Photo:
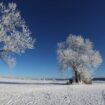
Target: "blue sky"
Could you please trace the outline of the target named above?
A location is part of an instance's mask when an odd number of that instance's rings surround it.
[[[0,0],[2,2],[3,2],[7,3],[12,1],[17,3],[18,7],[18,8],[21,12],[23,18],[24,18],[32,33],[32,37],[37,39],[37,41],[35,45],[35,49],[33,50],[27,50],[26,53],[20,56],[16,56],[17,62],[17,63],[15,67],[16,68],[10,69],[1,61],[0,62],[1,67],[0,71],[0,75],[22,76],[33,77],[71,77],[71,72],[69,71],[65,72],[62,74],[59,70],[56,53],[57,43],[57,42],[64,41],[69,34],[74,34],[81,35],[85,38],[89,38],[90,40],[94,42],[94,49],[99,50],[103,58],[103,62],[99,69],[95,72],[94,76],[105,76],[105,60],[104,62],[105,56],[105,46],[104,48],[105,42],[105,1],[103,0]]]

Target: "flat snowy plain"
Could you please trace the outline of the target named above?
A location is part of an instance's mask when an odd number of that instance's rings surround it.
[[[68,81],[58,81],[60,82],[53,80],[54,81],[46,80],[48,81],[42,80],[26,80],[14,79],[0,78],[0,105],[105,105],[105,82],[96,82],[91,85],[66,85],[64,84]]]

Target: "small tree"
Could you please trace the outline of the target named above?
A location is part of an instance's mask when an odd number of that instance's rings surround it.
[[[102,59],[99,52],[93,49],[93,45],[92,42],[89,41],[89,39],[83,39],[83,37],[70,34],[68,38],[67,38],[65,42],[62,42],[58,43],[58,47],[57,51],[58,59],[61,69],[65,70],[66,69],[72,69],[74,76],[73,75],[74,82],[78,83],[79,82],[82,80],[87,79],[87,80],[92,79],[89,77],[91,77],[89,73],[90,73],[90,71],[94,69],[100,65],[102,61]]]
[[[30,35],[31,35],[31,33],[28,27],[27,27],[25,22],[23,18],[21,17],[20,12],[19,12],[15,3],[10,3],[7,5],[6,5],[2,3],[0,3],[0,57],[9,67],[13,67],[15,63],[15,58],[12,57],[13,53],[17,54],[21,54],[25,52],[26,49],[32,49],[34,44],[34,41]]]

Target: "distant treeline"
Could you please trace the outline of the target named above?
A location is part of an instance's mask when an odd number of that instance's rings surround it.
[[[0,78],[6,78],[11,79],[15,79],[28,80],[50,80],[63,81],[72,80],[72,78],[38,78],[24,77],[14,77],[4,76],[0,76]],[[91,80],[95,81],[105,81],[105,77],[96,77]]]
[[[25,79],[38,80],[50,80],[63,81],[72,80],[72,78],[25,78]],[[105,81],[105,78],[94,78],[91,80],[95,81],[99,81],[97,80],[101,81]],[[22,78],[21,77],[21,79],[22,79]]]
[[[91,80],[95,81],[99,81],[97,80],[101,81],[105,81],[105,78],[94,78]]]
[[[45,79],[41,78],[41,80],[52,80],[63,81],[68,80],[72,80],[72,78],[64,78],[66,79],[58,78],[43,78]],[[105,77],[101,78],[94,78],[91,80],[95,81],[99,81],[97,80],[101,81],[105,81]]]

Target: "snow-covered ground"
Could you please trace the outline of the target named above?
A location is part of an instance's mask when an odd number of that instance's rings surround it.
[[[55,81],[50,81],[32,80],[28,80],[12,79],[8,79],[0,78],[0,105],[105,105],[105,82],[98,82],[94,83],[91,85],[65,85],[64,81],[59,81],[61,82]]]

